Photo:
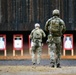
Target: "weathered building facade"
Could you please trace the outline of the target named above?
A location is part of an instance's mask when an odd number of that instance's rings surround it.
[[[41,24],[41,28],[43,28],[44,30],[45,23],[52,15],[52,10],[56,9],[56,8],[60,10],[60,17],[64,20],[67,27],[67,30],[75,30],[76,26],[75,23],[76,25],[76,14],[75,16],[76,10],[76,0],[0,0],[0,31],[29,31],[33,29],[34,28],[34,24],[37,22]]]

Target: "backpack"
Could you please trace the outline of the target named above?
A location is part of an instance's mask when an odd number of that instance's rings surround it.
[[[42,35],[40,29],[35,29],[33,32],[33,38],[36,39],[41,39],[42,37]]]
[[[39,43],[42,41],[40,41],[42,37],[42,34],[40,29],[34,29],[33,34],[33,38],[34,46],[38,47],[38,46],[42,45]]]
[[[50,30],[53,36],[61,36],[62,32],[61,34],[61,30],[60,19],[58,18],[53,18],[50,22]]]

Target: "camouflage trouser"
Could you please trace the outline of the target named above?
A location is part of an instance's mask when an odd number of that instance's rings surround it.
[[[54,65],[60,64],[60,60],[61,52],[61,46],[62,48],[61,43],[61,37],[53,37],[54,42],[49,44],[50,52],[50,57],[51,63],[56,64]]]
[[[33,46],[32,47],[32,61],[34,64],[36,60],[35,56],[36,58],[36,52],[37,54],[37,64],[41,64],[40,63],[41,58],[42,46],[37,46],[39,47]]]

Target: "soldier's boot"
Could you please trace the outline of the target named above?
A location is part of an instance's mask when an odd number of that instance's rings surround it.
[[[33,65],[37,64],[35,62],[35,56],[36,55],[32,54],[32,61]]]
[[[55,67],[54,63],[51,67],[54,68]]]
[[[51,62],[50,63],[52,68],[53,66],[53,69],[56,65],[56,63],[55,58],[53,53],[50,55],[52,55],[51,58]]]
[[[58,63],[57,66],[57,68],[61,68],[60,63]]]
[[[35,65],[36,64],[34,59],[33,61],[32,59],[32,64]]]
[[[34,66],[36,63],[33,63]]]
[[[52,68],[56,67],[55,66],[55,62],[50,62]]]
[[[61,68],[60,61],[60,59],[58,57],[56,60],[56,66],[57,68]]]
[[[33,65],[37,64],[35,62],[35,60],[32,61]]]
[[[41,56],[37,57],[37,63],[39,66],[40,62],[40,57]]]

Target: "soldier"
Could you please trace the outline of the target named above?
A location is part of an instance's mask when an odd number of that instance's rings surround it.
[[[49,41],[49,37],[47,41],[49,44],[48,43],[50,50],[50,63],[52,67],[55,67],[59,68],[60,66],[60,58],[62,46],[60,45],[62,45],[61,41],[61,37],[63,33],[64,33],[66,29],[64,21],[60,18],[59,17],[60,13],[58,9],[57,9],[53,10],[53,11],[52,15],[53,13],[53,17],[48,20],[47,21],[45,25],[45,30],[48,31],[49,31],[49,35],[51,35],[50,39],[51,38]]]
[[[40,29],[40,24],[36,23],[35,25],[35,29],[32,30],[30,34],[30,38],[32,41],[32,61],[34,66],[35,62],[35,57],[37,51],[37,64],[40,64],[41,55],[42,49],[42,38],[46,36],[46,35],[42,29]]]

